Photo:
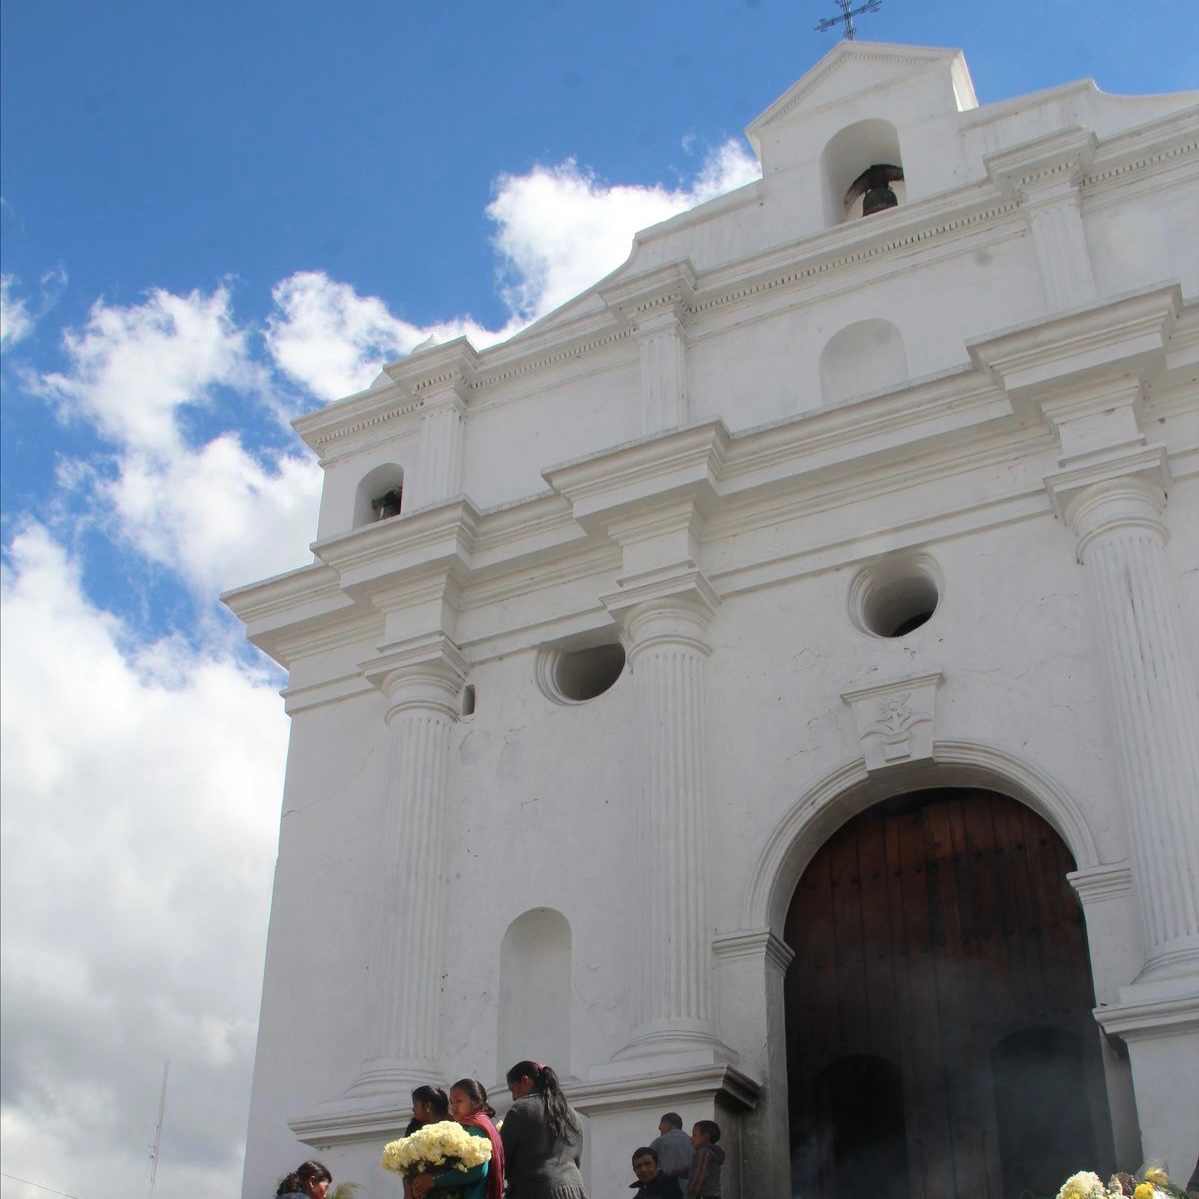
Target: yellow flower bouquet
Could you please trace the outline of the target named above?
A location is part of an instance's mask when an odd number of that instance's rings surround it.
[[[1165,1170],[1156,1165],[1144,1169],[1139,1180],[1133,1176],[1125,1173],[1114,1174],[1106,1185],[1094,1172],[1082,1171],[1068,1178],[1059,1191],[1056,1199],[1149,1199],[1186,1199],[1186,1193],[1171,1184]]]
[[[464,1127],[453,1121],[441,1121],[423,1126],[410,1135],[388,1143],[384,1148],[381,1165],[408,1180],[423,1172],[439,1172],[449,1169],[456,1169],[464,1172],[491,1160],[492,1150],[489,1138],[471,1136]]]

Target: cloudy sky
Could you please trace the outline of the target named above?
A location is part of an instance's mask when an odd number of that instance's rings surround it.
[[[494,344],[620,265],[634,231],[756,176],[741,129],[836,42],[812,28],[831,0],[522,0],[475,2],[196,0],[6,0],[2,3],[2,510],[3,1020],[0,1197],[102,1199],[148,1193],[163,1061],[171,1062],[156,1193],[210,1199],[237,1194],[287,732],[278,692],[283,676],[247,646],[216,595],[230,587],[303,564],[314,529],[320,473],[288,425],[292,417],[357,389],[431,333]],[[1199,86],[1199,4],[1144,8],[1125,4],[884,0],[881,12],[859,19],[859,37],[964,48],[982,103],[1089,76],[1110,93],[1162,92]]]

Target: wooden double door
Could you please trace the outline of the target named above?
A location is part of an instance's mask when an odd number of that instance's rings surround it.
[[[795,890],[785,935],[796,954],[785,979],[793,1195],[800,1199],[1017,1199],[1055,1195],[1064,1179],[1079,1169],[1112,1170],[1111,1134],[1082,909],[1065,876],[1075,866],[1065,845],[1049,825],[1024,805],[991,791],[945,789],[914,792],[879,804],[844,824],[813,859]]]

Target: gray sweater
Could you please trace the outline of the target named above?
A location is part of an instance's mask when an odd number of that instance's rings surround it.
[[[545,1119],[544,1098],[534,1094],[517,1100],[504,1117],[500,1131],[504,1149],[508,1199],[587,1199],[579,1169],[582,1140],[582,1133],[568,1128],[559,1139],[552,1136]],[[576,1123],[581,1128],[578,1116],[570,1109]]]

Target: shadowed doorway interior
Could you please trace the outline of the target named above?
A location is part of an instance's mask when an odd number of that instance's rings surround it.
[[[785,937],[796,953],[785,980],[793,1195],[816,1199],[868,1194],[874,1199],[1015,1199],[1053,1195],[1076,1169],[1112,1170],[1111,1134],[1081,906],[1065,878],[1075,863],[1053,828],[1027,807],[1000,794],[982,790],[940,789],[911,792],[876,805],[844,824],[813,858],[792,896]]]

